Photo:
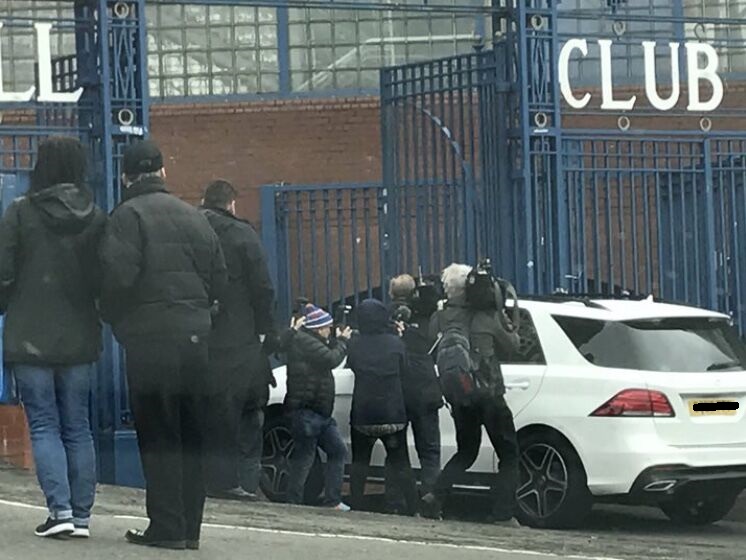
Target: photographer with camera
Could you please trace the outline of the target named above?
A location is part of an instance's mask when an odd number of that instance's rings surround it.
[[[437,366],[443,392],[451,408],[457,434],[457,452],[445,467],[435,485],[434,491],[423,498],[423,516],[440,519],[443,503],[453,485],[474,463],[480,450],[483,425],[499,459],[499,472],[493,483],[493,504],[492,519],[495,523],[515,527],[519,526],[514,517],[515,497],[518,481],[519,448],[512,413],[505,400],[505,387],[500,364],[518,348],[519,340],[515,327],[505,312],[503,291],[492,275],[488,265],[474,268],[464,265],[454,264],[444,270],[442,276],[447,299],[443,308],[434,315],[431,324],[431,333],[437,340]]]
[[[441,461],[441,438],[439,422],[439,411],[444,402],[436,372],[434,360],[430,354],[432,343],[429,332],[430,318],[437,309],[438,294],[434,286],[416,282],[411,275],[401,275],[391,280],[389,292],[391,297],[392,320],[405,325],[402,337],[407,353],[407,365],[402,382],[408,420],[411,424],[417,453],[421,467],[421,479],[423,495],[431,492],[440,473]]]
[[[292,321],[291,326],[281,337],[281,348],[287,355],[287,391],[284,403],[291,423],[291,431],[295,447],[289,462],[288,503],[299,505],[304,503],[305,486],[319,447],[326,453],[324,505],[339,511],[348,512],[351,508],[342,502],[342,487],[347,449],[333,416],[335,397],[335,380],[332,370],[343,362],[347,354],[347,344],[351,336],[350,328],[336,328],[336,337],[332,336],[334,321],[332,316],[324,310],[310,303],[301,303],[302,307]]]

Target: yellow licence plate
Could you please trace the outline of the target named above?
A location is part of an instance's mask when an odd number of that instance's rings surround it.
[[[689,401],[689,408],[691,416],[735,416],[739,409],[725,409],[725,405],[738,406],[738,403],[724,399],[693,399]],[[695,405],[697,404],[714,405],[711,410],[695,410]]]

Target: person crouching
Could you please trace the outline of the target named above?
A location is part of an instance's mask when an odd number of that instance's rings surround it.
[[[403,371],[406,363],[405,347],[402,339],[393,332],[388,309],[382,302],[375,300],[365,300],[358,309],[358,324],[361,334],[353,338],[347,364],[355,376],[351,415],[351,436],[352,450],[351,491],[353,508],[362,509],[367,475],[373,448],[377,440],[381,440],[385,447],[391,478],[405,498],[408,514],[416,515],[418,507],[418,496],[415,478],[410,465],[407,440],[407,416],[402,386]]]
[[[324,505],[342,511],[350,510],[341,497],[347,449],[336,422],[332,416],[335,397],[335,382],[332,370],[342,363],[346,355],[346,341],[350,338],[351,329],[337,330],[337,339],[331,339],[333,320],[332,316],[322,309],[309,304],[303,311],[303,316],[293,320],[291,327],[281,338],[281,348],[288,356],[286,405],[290,418],[295,448],[290,460],[288,491],[288,502],[292,504],[303,504],[306,482],[317,455],[317,447],[321,448],[327,456],[325,479]]]

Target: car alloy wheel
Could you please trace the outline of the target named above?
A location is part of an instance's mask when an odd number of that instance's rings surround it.
[[[282,425],[276,425],[265,432],[264,437],[262,464],[263,481],[266,486],[263,490],[274,502],[284,499],[287,493],[289,476],[289,459],[293,450],[294,442],[289,429]]]
[[[561,507],[567,496],[569,481],[568,469],[564,459],[558,450],[545,443],[536,443],[523,450],[520,462],[520,480],[517,498],[519,507],[532,517],[539,519],[544,519],[553,515]]]

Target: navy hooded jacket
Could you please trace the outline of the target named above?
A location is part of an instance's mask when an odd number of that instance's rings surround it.
[[[355,384],[352,403],[351,424],[355,426],[376,426],[408,423],[402,386],[406,359],[404,342],[393,331],[388,310],[384,304],[377,300],[365,300],[359,307],[357,312],[360,334],[355,336],[351,342],[347,365],[355,374]]]

